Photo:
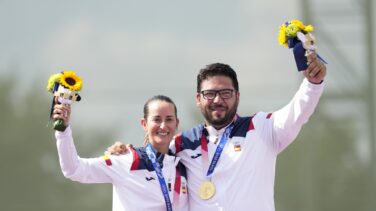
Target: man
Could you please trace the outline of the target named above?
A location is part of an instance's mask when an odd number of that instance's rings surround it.
[[[240,96],[239,87],[236,73],[229,65],[217,63],[209,65],[200,71],[197,77],[197,87],[196,102],[205,119],[205,124],[201,124],[184,132],[176,137],[170,149],[180,157],[182,162],[187,167],[190,210],[236,210],[271,211],[275,210],[274,201],[274,189],[275,169],[277,156],[295,139],[303,124],[307,122],[318,102],[323,90],[323,80],[326,74],[326,66],[319,61],[315,53],[308,56],[309,66],[304,72],[305,78],[291,102],[281,109],[271,113],[259,112],[252,116],[246,117],[241,117],[236,114]],[[123,145],[115,144],[109,151],[115,151]]]

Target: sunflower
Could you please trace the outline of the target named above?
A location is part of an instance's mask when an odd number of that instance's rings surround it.
[[[82,87],[82,80],[72,71],[64,71],[61,76],[60,81],[61,85],[62,85],[67,88],[74,91],[80,91]]]
[[[56,82],[59,82],[62,75],[61,73],[57,73],[52,75],[51,75],[48,80],[47,90],[52,93],[53,93],[53,89]]]

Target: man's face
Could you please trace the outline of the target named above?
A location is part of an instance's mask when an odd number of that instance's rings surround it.
[[[201,82],[201,92],[196,94],[196,102],[206,120],[206,124],[214,127],[218,129],[222,128],[231,122],[236,114],[240,94],[235,90],[232,82],[230,78],[226,76],[213,76]]]

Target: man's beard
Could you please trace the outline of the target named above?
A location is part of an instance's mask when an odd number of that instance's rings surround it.
[[[228,110],[227,111],[224,117],[220,118],[214,118],[213,115],[210,114],[210,110],[208,113],[205,109],[201,108],[201,111],[204,117],[205,117],[206,123],[212,126],[217,129],[220,129],[224,127],[230,123],[233,119],[236,114],[238,105],[238,101],[236,101],[232,108]],[[219,105],[218,105],[215,107],[223,108],[223,106]]]

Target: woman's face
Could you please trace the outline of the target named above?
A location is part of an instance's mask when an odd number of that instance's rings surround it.
[[[163,151],[168,150],[170,142],[172,139],[178,126],[178,120],[175,114],[175,109],[173,104],[164,101],[156,100],[149,103],[148,108],[148,114],[147,119],[142,119],[141,123],[148,135],[149,141],[158,151]]]

